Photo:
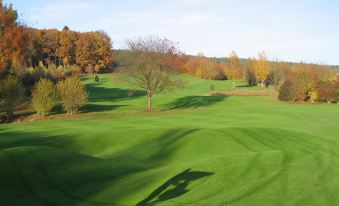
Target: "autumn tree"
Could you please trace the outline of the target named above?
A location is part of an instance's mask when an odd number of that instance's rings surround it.
[[[76,61],[78,65],[89,72],[96,72],[96,73],[105,68],[110,67],[113,61],[112,44],[111,40],[105,32],[101,31],[99,32],[90,32],[79,34],[79,37],[76,43]]]
[[[336,87],[334,83],[328,81],[326,82],[320,82],[318,88],[316,90],[318,95],[318,99],[319,101],[323,101],[329,103],[336,100]]]
[[[76,46],[75,44],[76,40],[76,36],[75,32],[71,31],[67,28],[65,28],[62,32],[61,30],[59,41],[59,46],[56,51],[56,54],[62,62],[63,66],[68,65],[75,64],[75,56]]]
[[[1,108],[5,111],[8,122],[12,117],[14,112],[17,106],[21,103],[23,95],[24,89],[19,79],[11,75],[6,78],[0,81],[0,86]]]
[[[43,30],[42,33],[42,50],[44,58],[44,62],[48,64],[46,65],[52,65],[50,64],[58,65],[59,63],[58,54],[57,56],[57,51],[60,45],[59,42],[59,31],[56,29],[50,29],[48,30]]]
[[[269,73],[269,78],[273,84],[278,90],[280,86],[281,86],[286,79],[290,71],[290,67],[288,63],[276,61],[277,62],[272,62],[271,65],[272,68],[270,74]]]
[[[232,51],[230,55],[227,63],[225,64],[224,65],[224,72],[228,79],[232,79],[232,84],[234,88],[235,86],[235,80],[243,78],[242,77],[242,71],[239,58],[238,57],[235,51]]]
[[[193,57],[189,58],[184,67],[185,72],[203,79],[224,79],[223,69],[220,65],[209,58],[205,57],[202,53],[200,53],[195,57]]]
[[[148,96],[148,111],[152,111],[152,99],[154,95],[162,92],[167,91],[172,88],[181,85],[181,81],[176,81],[173,76],[174,74],[172,70],[168,67],[167,60],[167,55],[170,53],[177,53],[178,49],[174,43],[167,39],[153,36],[149,36],[151,37],[139,38],[133,40],[129,40],[127,44],[128,49],[124,54],[122,60],[125,67],[122,71],[126,76],[126,80],[130,83],[138,87],[146,92]]]
[[[95,52],[96,64],[94,65],[94,69],[96,73],[100,72],[103,69],[107,68],[111,66],[113,61],[112,42],[108,34],[103,31],[98,31],[94,33],[95,48]]]
[[[262,87],[266,86],[265,85],[265,81],[267,78],[269,74],[270,70],[269,62],[268,61],[265,53],[263,52],[261,53],[259,53],[258,59],[253,61],[253,68],[255,76],[257,81],[260,85]]]
[[[13,9],[11,5],[9,6],[3,5],[2,1],[0,1],[0,72],[7,72],[11,69],[15,69],[26,65],[28,44],[29,42],[27,33],[24,27],[17,22],[18,16],[16,10]]]
[[[56,103],[57,95],[56,89],[52,81],[44,79],[40,79],[35,85],[32,92],[32,105],[34,109],[37,113],[39,115],[45,116],[46,115],[51,111],[55,104]]]
[[[253,61],[255,60],[253,60],[251,58],[247,59],[242,66],[243,68],[243,77],[247,83],[248,86],[255,86],[257,83],[256,78],[254,72],[253,65]]]
[[[72,115],[76,113],[80,107],[86,103],[87,102],[88,94],[86,90],[85,86],[78,77],[74,76],[70,77],[66,79],[61,81],[57,84],[57,88],[59,96],[61,99],[63,103],[63,107],[66,112],[67,110],[67,114],[71,114]]]

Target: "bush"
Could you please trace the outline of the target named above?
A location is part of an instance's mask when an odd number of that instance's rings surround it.
[[[244,73],[244,78],[246,81],[249,87],[250,86],[255,86],[257,84],[255,75],[253,71],[251,70],[253,69],[247,68]]]
[[[95,75],[95,82],[99,82],[99,76],[97,75]]]
[[[215,88],[213,82],[210,86],[210,92],[215,92]]]
[[[67,113],[72,115],[72,114],[76,113],[79,108],[84,104],[87,102],[88,94],[86,90],[84,85],[78,77],[74,76],[70,77],[68,77],[68,78],[59,82],[57,86],[59,96],[63,102],[63,106],[65,111],[67,111]]]
[[[51,111],[55,104],[56,103],[57,95],[55,87],[52,82],[53,81],[42,79],[40,79],[35,85],[32,94],[32,105],[34,109],[37,113],[39,115],[45,116],[46,115]]]
[[[47,68],[46,69],[43,65],[39,65],[37,68],[29,67],[30,68],[25,68],[23,73],[21,77],[23,85],[26,87],[32,87],[38,80],[42,78],[46,78]]]
[[[292,82],[288,80],[287,80],[280,86],[279,90],[278,99],[284,101],[289,101],[294,100],[293,87]]]
[[[21,102],[23,97],[24,89],[19,79],[15,77],[10,75],[5,79],[0,81],[0,89],[1,103],[1,107],[6,113],[7,121],[9,121],[12,117],[15,109]]]

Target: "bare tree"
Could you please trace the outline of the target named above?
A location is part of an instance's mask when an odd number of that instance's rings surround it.
[[[148,111],[152,111],[152,98],[155,94],[170,90],[175,87],[183,86],[183,82],[179,80],[174,79],[175,70],[171,66],[168,60],[169,56],[178,53],[178,48],[173,42],[167,39],[151,36],[150,37],[140,38],[133,40],[128,40],[127,43],[128,49],[123,54],[121,60],[125,67],[121,70],[125,75],[128,82],[138,87],[146,92],[148,96]]]

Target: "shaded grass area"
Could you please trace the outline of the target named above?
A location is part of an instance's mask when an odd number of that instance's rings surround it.
[[[173,109],[193,109],[201,107],[211,106],[219,102],[221,102],[225,100],[227,98],[224,96],[186,96],[177,99],[174,101],[165,105],[166,108]]]

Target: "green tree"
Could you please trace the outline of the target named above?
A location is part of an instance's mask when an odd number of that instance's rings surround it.
[[[71,76],[64,80],[59,82],[57,85],[58,93],[63,103],[64,110],[68,112],[67,113],[72,115],[76,113],[80,107],[86,103],[87,102],[88,94],[84,85],[79,78],[75,76]]]
[[[1,104],[1,108],[6,112],[7,122],[11,119],[16,108],[21,102],[22,100],[24,89],[19,79],[11,75],[5,79],[0,81],[0,88]]]
[[[53,81],[42,79],[40,79],[35,85],[33,89],[32,96],[32,106],[39,116],[40,115],[44,116],[48,114],[54,106],[56,102],[57,98],[57,95],[55,87],[52,82]]]

